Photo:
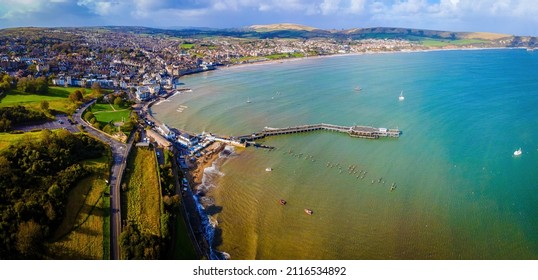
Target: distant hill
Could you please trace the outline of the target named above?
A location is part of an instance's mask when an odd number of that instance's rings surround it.
[[[247,27],[257,32],[264,32],[281,31],[288,30],[313,31],[317,29],[317,28],[307,26],[298,24],[286,23],[280,23],[280,24],[258,25],[254,25]]]
[[[99,31],[170,36],[174,37],[191,38],[226,37],[253,39],[270,39],[275,38],[302,39],[321,38],[338,40],[381,39],[400,39],[414,41],[434,48],[455,46],[492,47],[538,47],[538,41],[536,37],[520,36],[480,32],[455,32],[406,28],[384,27],[357,28],[345,30],[325,30],[303,25],[290,23],[280,23],[265,25],[254,25],[242,28],[219,29],[190,27],[173,29],[163,29],[134,26],[114,26],[71,28],[50,28],[69,30],[81,29]],[[47,28],[13,28],[0,30],[0,35],[7,35],[12,32],[36,32]]]
[[[489,40],[496,40],[513,37],[511,36],[513,35],[478,32],[457,32],[443,31],[419,29],[403,28],[377,27],[371,28],[358,28],[341,31],[339,33],[348,35],[353,38],[369,38],[373,37],[378,38],[394,38],[396,37],[404,39],[414,39],[423,38],[440,39],[451,40],[466,39]]]

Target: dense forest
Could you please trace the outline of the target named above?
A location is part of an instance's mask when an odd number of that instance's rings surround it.
[[[37,259],[46,258],[43,244],[63,219],[67,193],[80,179],[90,174],[90,170],[81,165],[79,161],[102,157],[106,150],[104,144],[86,135],[77,135],[64,131],[53,133],[45,129],[37,141],[23,141],[16,145],[11,146],[0,154],[0,259]]]

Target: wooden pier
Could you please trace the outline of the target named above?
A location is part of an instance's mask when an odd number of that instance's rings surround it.
[[[261,132],[257,132],[250,135],[246,135],[237,137],[241,142],[252,141],[270,136],[282,135],[286,134],[301,133],[321,130],[325,130],[343,133],[346,133],[352,137],[371,139],[377,139],[381,137],[399,137],[402,132],[398,129],[377,128],[369,126],[342,126],[322,123],[320,124],[296,126],[284,128],[277,128],[265,127]]]

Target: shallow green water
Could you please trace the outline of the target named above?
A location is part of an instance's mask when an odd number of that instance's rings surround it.
[[[281,127],[322,122],[349,126],[354,124],[399,128],[404,132],[399,139],[364,140],[337,133],[319,132],[272,137],[264,140],[264,144],[277,147],[273,152],[249,148],[226,160],[220,160],[220,175],[209,171],[205,183],[220,212],[212,217],[218,221],[216,249],[230,254],[232,259],[538,259],[538,253],[538,141],[538,54],[521,50],[484,50],[417,53],[406,53],[335,57],[225,69],[188,77],[183,80],[194,92],[175,96],[153,108],[157,118],[174,127],[200,132],[204,130],[223,135],[241,135],[261,130],[264,126]],[[520,147],[524,150],[522,157],[513,157],[513,151]],[[311,216],[305,214],[303,208],[312,208],[315,213]],[[278,205],[280,197],[287,200],[287,206]],[[356,172],[349,172],[349,165],[357,165]],[[402,89],[405,101],[397,101]],[[359,92],[352,90],[357,86],[364,88]],[[265,167],[273,167],[273,172],[266,172]],[[397,187],[391,193],[390,186],[394,183]],[[178,111],[180,105],[189,107]]]

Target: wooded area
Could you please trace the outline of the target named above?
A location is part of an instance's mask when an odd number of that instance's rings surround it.
[[[86,135],[80,134],[75,135],[63,130],[55,133],[44,129],[37,141],[23,141],[8,148],[0,154],[0,259],[36,259],[47,258],[44,243],[61,221],[64,215],[67,193],[78,181],[92,172],[91,168],[86,168],[78,162],[88,159],[98,158],[104,155],[106,149],[104,144]]]

